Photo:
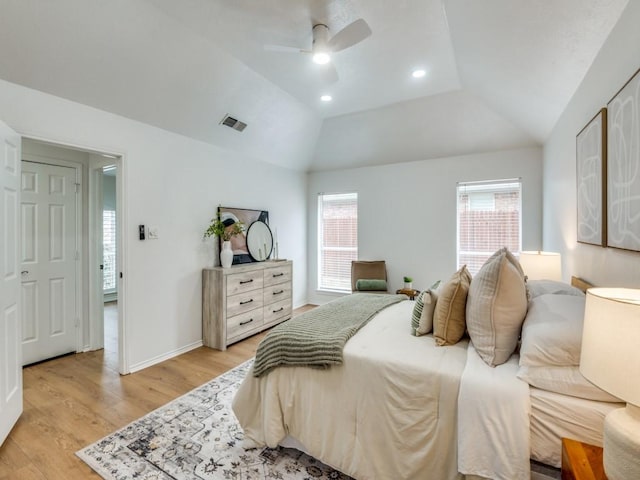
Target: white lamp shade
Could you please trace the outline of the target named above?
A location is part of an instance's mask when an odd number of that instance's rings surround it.
[[[604,390],[628,403],[640,407],[640,290],[620,288],[592,288],[587,291],[580,363],[580,372],[589,380]]]
[[[520,253],[519,261],[524,272],[529,280],[553,280],[562,281],[561,255],[558,253],[535,251],[524,251]]]

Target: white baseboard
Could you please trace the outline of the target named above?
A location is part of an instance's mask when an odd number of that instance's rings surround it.
[[[166,353],[145,361],[129,366],[128,373],[133,373],[140,370],[144,369],[156,364],[172,358],[197,348],[203,346],[202,340],[193,343],[185,346],[173,351]]]

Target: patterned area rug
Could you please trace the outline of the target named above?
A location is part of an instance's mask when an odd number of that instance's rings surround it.
[[[279,479],[284,480],[338,479],[345,480],[349,477],[294,449],[254,449],[246,450],[242,447],[243,433],[231,409],[231,403],[237,388],[252,364],[252,359],[239,366],[76,453],[84,461],[106,480],[216,480],[220,479],[241,480]]]
[[[231,409],[231,402],[240,383],[247,373],[252,364],[250,360],[194,390],[76,453],[80,458],[106,480],[217,480],[221,479],[238,480],[311,480],[318,479],[347,480],[351,478],[294,449],[283,448],[246,450],[242,447],[243,433]],[[559,470],[539,464],[532,463],[532,480],[544,480],[560,478]]]

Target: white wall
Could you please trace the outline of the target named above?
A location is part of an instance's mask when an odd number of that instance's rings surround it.
[[[127,304],[125,312],[128,366],[133,371],[201,344],[201,268],[214,265],[211,244],[202,240],[202,234],[219,205],[270,210],[270,224],[278,229],[280,256],[294,261],[294,307],[306,303],[306,175],[243,157],[216,147],[112,114],[0,80],[0,118],[21,135],[122,155],[124,187],[124,280],[118,289],[124,292]],[[137,224],[153,225],[159,227],[159,240],[137,240]]]
[[[640,66],[640,2],[630,2],[626,8],[555,127],[544,147],[544,230],[543,242],[545,250],[558,251],[562,253],[564,278],[568,279],[572,275],[577,275],[599,286],[640,286],[640,253],[630,252],[577,243],[576,188],[576,135],[587,123],[615,94]]]
[[[413,276],[414,287],[424,289],[438,279],[448,279],[456,269],[456,183],[460,181],[474,181],[521,177],[523,184],[523,249],[540,249],[542,239],[542,151],[538,147],[429,160],[400,164],[321,172],[310,174],[308,199],[309,301],[322,304],[335,296],[317,291],[317,193],[358,192],[358,228],[359,258],[365,260],[386,259],[390,289],[394,291],[402,286],[402,276]]]

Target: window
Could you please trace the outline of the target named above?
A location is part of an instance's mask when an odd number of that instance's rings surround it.
[[[116,212],[112,210],[103,210],[103,217],[103,290],[107,293],[115,292],[116,288],[116,227]]]
[[[351,261],[357,259],[358,254],[357,245],[357,193],[345,193],[343,194],[319,194],[318,199],[318,286],[319,290],[351,291]]]
[[[519,255],[521,248],[521,181],[516,179],[485,182],[459,183],[457,189],[457,262],[458,268],[466,264],[471,274],[475,275],[490,256],[497,250],[506,246],[514,255]]]

